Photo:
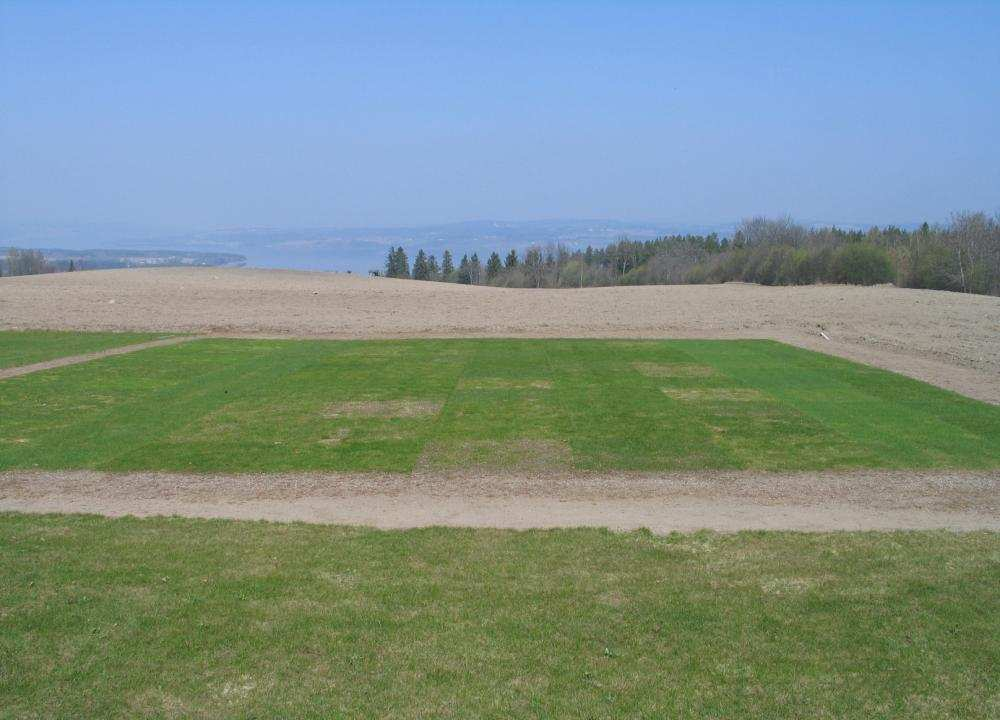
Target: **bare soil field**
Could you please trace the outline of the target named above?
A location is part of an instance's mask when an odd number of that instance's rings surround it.
[[[246,269],[164,268],[80,272],[0,279],[0,329],[39,329],[180,332],[210,334],[345,338],[417,337],[538,337],[769,338],[871,364],[908,375],[991,403],[1000,403],[1000,298],[884,287],[825,286],[769,287],[743,284],[621,287],[574,290],[527,290],[368,278],[348,274]]]
[[[409,528],[435,525],[523,529],[592,526],[623,530],[646,528],[658,533],[711,529],[727,532],[750,529],[817,531],[945,528],[958,531],[1000,530],[1000,472],[874,471],[804,473],[705,472],[657,474],[508,475],[276,474],[246,475],[191,475],[164,473],[132,473],[11,471],[0,474],[0,510],[27,512],[84,512],[108,515],[165,515],[349,524],[388,528]]]

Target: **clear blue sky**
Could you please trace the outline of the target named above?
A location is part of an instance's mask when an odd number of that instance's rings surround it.
[[[1000,210],[1000,3],[552,3],[348,4],[292,2],[0,2],[0,220],[11,222],[122,222],[174,228],[411,224],[480,218],[519,219],[590,217],[713,223],[757,213],[788,213],[805,220],[883,223],[945,218],[956,209]]]

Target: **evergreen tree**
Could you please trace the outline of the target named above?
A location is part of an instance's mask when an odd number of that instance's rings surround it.
[[[391,246],[388,252],[385,267],[385,277],[396,277],[396,250],[395,246]]]
[[[74,272],[75,268],[74,261],[71,259],[69,263],[68,271],[70,272]]]
[[[415,280],[429,280],[430,278],[428,264],[426,255],[422,249],[419,249],[413,264],[412,277]]]
[[[499,255],[497,252],[493,252],[488,259],[486,267],[486,275],[487,281],[491,281],[498,275],[502,268],[502,263]]]
[[[469,268],[470,284],[479,284],[481,281],[481,274],[482,268],[477,253],[473,253],[469,261]]]
[[[470,262],[467,255],[463,255],[462,259],[461,259],[457,273],[457,282],[461,284],[471,284],[472,282]]]
[[[440,269],[436,258],[434,255],[430,255],[427,260],[428,272],[429,279],[434,280],[439,279],[440,273]]]
[[[410,276],[410,270],[408,258],[402,246],[399,246],[397,253],[398,257],[397,261],[399,274],[398,277],[407,278]]]
[[[409,264],[407,256],[402,246],[396,248],[390,248],[387,259],[386,266],[386,276],[396,278],[410,278],[410,273]]]
[[[509,270],[516,268],[518,264],[518,259],[516,250],[513,249],[512,248],[505,258],[505,268]]]
[[[450,251],[446,249],[443,254],[441,270],[442,279],[446,281],[451,281],[454,273],[454,268],[452,255]]]

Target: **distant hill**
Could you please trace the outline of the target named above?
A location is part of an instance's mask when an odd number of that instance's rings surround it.
[[[115,249],[121,255],[165,247],[177,248],[175,252],[241,255],[249,266],[320,270],[350,270],[360,272],[382,267],[389,246],[402,245],[413,251],[420,247],[439,256],[447,248],[457,255],[475,252],[483,253],[498,248],[522,250],[532,244],[562,243],[574,247],[605,245],[622,235],[642,241],[671,233],[726,233],[735,224],[703,225],[635,222],[601,219],[558,219],[530,221],[500,221],[486,220],[403,227],[318,227],[310,228],[242,227],[190,233],[153,232],[122,225],[40,225],[0,226],[0,244],[29,248],[80,248],[99,247]]]
[[[311,228],[241,227],[191,233],[150,231],[123,225],[40,225],[0,226],[0,244],[31,248],[61,247],[66,248],[109,248],[122,255],[137,255],[144,250],[165,254],[156,248],[171,247],[177,253],[240,257],[248,266],[316,270],[349,270],[360,272],[382,267],[390,246],[402,245],[412,254],[419,248],[439,257],[445,248],[450,249],[458,258],[467,253],[515,249],[521,251],[533,244],[561,243],[575,249],[604,246],[623,236],[642,241],[666,235],[704,235],[715,233],[722,237],[731,235],[737,223],[697,224],[661,222],[625,221],[609,219],[551,219],[528,221],[479,220],[439,224],[392,227],[315,227]],[[823,226],[834,224],[846,229],[869,227],[853,223],[827,223]]]
[[[498,248],[522,250],[533,244],[563,243],[572,247],[585,247],[589,244],[604,245],[623,235],[638,239],[651,239],[668,232],[707,231],[702,228],[624,222],[611,220],[545,220],[518,222],[496,221],[474,221],[422,226],[370,228],[315,228],[293,229],[269,228],[238,228],[215,231],[190,238],[191,247],[202,249],[215,248],[246,255],[251,266],[325,270],[351,270],[359,272],[382,267],[390,246],[401,245],[414,252],[418,247],[438,256],[447,248],[457,256],[474,252],[483,253]]]
[[[67,270],[71,261],[75,269],[80,270],[166,266],[243,266],[247,261],[243,255],[229,253],[168,250],[100,249],[85,249],[81,250],[54,248],[35,248],[43,254],[47,263],[59,270]],[[9,248],[0,246],[0,266]]]

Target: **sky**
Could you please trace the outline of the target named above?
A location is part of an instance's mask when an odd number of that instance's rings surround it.
[[[752,214],[789,215],[804,221],[879,223],[946,220],[952,211],[1000,209],[1000,3],[467,2],[463,3],[205,2],[0,2],[0,221],[11,223],[124,223],[163,229],[412,225],[478,219],[606,218],[694,223],[729,222]]]

